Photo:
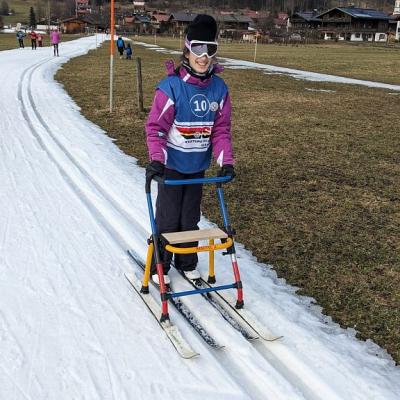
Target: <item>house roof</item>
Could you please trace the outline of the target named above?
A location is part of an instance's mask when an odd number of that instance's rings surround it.
[[[170,19],[180,22],[192,22],[197,15],[197,14],[192,13],[188,13],[179,12],[171,14]]]
[[[316,16],[317,15],[312,12],[296,12],[298,13],[294,13],[293,16],[298,16],[308,22],[321,22],[321,19]]]
[[[225,15],[219,15],[217,18],[218,21],[227,22],[237,22],[237,21],[233,14],[229,14]]]
[[[319,18],[322,16],[327,14],[333,10],[338,10],[351,16],[354,18],[363,19],[370,19],[389,20],[389,18],[384,12],[373,9],[358,8],[352,7],[336,7],[322,13],[317,16]]]
[[[249,16],[237,14],[222,14],[224,15],[220,15],[216,16],[217,21],[225,22],[229,22],[238,23],[236,22],[243,23],[253,23],[253,21]]]
[[[133,16],[136,18],[134,19],[140,22],[141,23],[150,23],[150,17],[147,15],[141,15],[137,14]]]
[[[244,15],[239,15],[235,14],[234,16],[237,21],[239,22],[248,23],[252,23],[253,21],[251,17]]]
[[[87,22],[84,18],[76,17],[69,17],[71,18],[67,18],[60,21],[60,23],[72,22],[73,21],[85,23]]]
[[[159,22],[165,22],[169,20],[170,16],[171,15],[163,14],[153,14],[152,17],[153,18],[157,20]]]

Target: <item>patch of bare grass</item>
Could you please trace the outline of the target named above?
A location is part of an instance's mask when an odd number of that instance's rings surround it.
[[[400,47],[373,46],[365,44],[356,46],[345,43],[325,43],[323,44],[293,45],[265,44],[258,44],[256,62],[266,64],[303,70],[330,74],[360,79],[396,84],[400,84],[400,78],[398,72],[400,68]],[[255,45],[243,43],[222,43],[219,55],[225,57],[253,61]],[[166,48],[179,49],[182,45],[182,40],[162,37],[155,40],[158,45]],[[154,37],[138,37],[138,41],[154,44]]]
[[[255,71],[226,70],[223,75],[230,88],[233,101],[233,129],[237,176],[235,183],[226,187],[226,196],[232,222],[237,231],[237,240],[244,244],[260,261],[272,264],[280,277],[300,288],[300,293],[314,297],[328,315],[345,327],[355,327],[363,339],[370,338],[388,350],[396,361],[400,362],[400,230],[399,226],[400,204],[400,132],[397,121],[400,110],[400,103],[386,91],[346,85],[304,82],[281,76],[268,76]],[[144,127],[146,115],[137,112],[135,88],[135,62],[116,59],[116,102],[114,115],[108,114],[108,69],[107,50],[103,48],[70,61],[56,76],[80,106],[84,115],[104,128],[123,151],[137,158],[142,166],[147,160]],[[165,55],[135,47],[135,55],[142,58],[144,80],[145,106],[150,107],[155,85],[164,75],[163,62]],[[206,190],[202,212],[213,221],[221,221],[214,194]],[[306,91],[309,87],[336,92]]]

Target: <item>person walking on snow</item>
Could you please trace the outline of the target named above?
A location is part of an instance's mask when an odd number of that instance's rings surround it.
[[[24,48],[24,41],[25,33],[21,30],[19,30],[16,34],[16,36],[18,40],[19,46],[20,48]]]
[[[39,33],[37,35],[37,39],[38,45],[39,47],[43,47],[43,35]]]
[[[120,55],[120,59],[122,59],[125,48],[125,43],[121,36],[119,36],[116,45],[117,43],[117,48]]]
[[[29,35],[31,39],[31,46],[32,50],[36,50],[37,48],[37,33],[33,30],[32,30]]]
[[[188,27],[180,65],[175,69],[172,61],[166,62],[168,76],[159,83],[145,127],[150,161],[146,168],[146,178],[151,179],[156,175],[171,179],[188,179],[204,177],[205,171],[210,165],[212,154],[220,167],[219,176],[234,175],[234,162],[231,138],[231,104],[227,86],[223,80],[216,75],[224,69],[214,62],[218,47],[217,38],[217,24],[213,17],[203,14],[196,17]],[[180,231],[197,230],[201,212],[202,185],[165,185],[159,184],[156,205],[156,224],[159,233]],[[183,255],[175,254],[174,265],[190,279],[198,279],[200,275],[196,268],[198,261],[197,253]],[[168,275],[172,254],[161,248],[160,254],[164,270],[164,278],[167,285],[170,281]],[[151,275],[154,282],[159,283],[153,259]],[[196,242],[181,245],[187,247],[198,246]]]
[[[50,37],[51,44],[53,47],[53,52],[54,56],[59,56],[59,52],[60,34],[56,27],[52,32],[51,30]]]

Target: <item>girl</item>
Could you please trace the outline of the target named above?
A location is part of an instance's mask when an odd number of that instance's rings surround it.
[[[54,56],[59,56],[59,45],[61,38],[58,29],[53,29],[55,30],[51,31],[50,36],[51,45],[53,46],[53,52]]]
[[[234,175],[234,162],[231,141],[231,106],[227,85],[215,74],[223,70],[214,61],[218,49],[217,36],[217,25],[215,19],[208,15],[198,15],[188,27],[181,63],[175,70],[172,61],[167,62],[168,76],[160,82],[157,88],[150,113],[146,125],[147,143],[150,161],[146,169],[147,180],[157,175],[163,176],[167,179],[188,179],[204,177],[205,171],[210,165],[212,153],[221,168],[219,175]],[[197,225],[200,219],[200,207],[202,195],[202,185],[169,186],[159,184],[156,205],[156,223],[159,233],[193,230],[199,229]],[[189,279],[196,280],[201,276],[196,269],[198,258],[195,253],[186,255],[175,254],[175,267],[183,272]],[[163,261],[165,283],[169,283],[168,273],[172,254],[160,248],[160,254]],[[153,267],[152,278],[158,284],[158,275]],[[197,246],[197,243],[188,243],[181,246],[189,247]]]

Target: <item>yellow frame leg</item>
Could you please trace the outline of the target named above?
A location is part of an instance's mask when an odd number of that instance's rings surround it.
[[[150,243],[148,247],[145,269],[143,279],[143,285],[144,287],[148,287],[149,283],[151,268],[152,261],[154,249],[154,244],[152,243]]]
[[[209,271],[208,282],[211,283],[215,283],[216,279],[215,278],[215,273],[214,264],[215,266],[214,259],[214,250],[210,250],[209,253]],[[209,239],[209,244],[211,248],[214,244],[214,239]]]

